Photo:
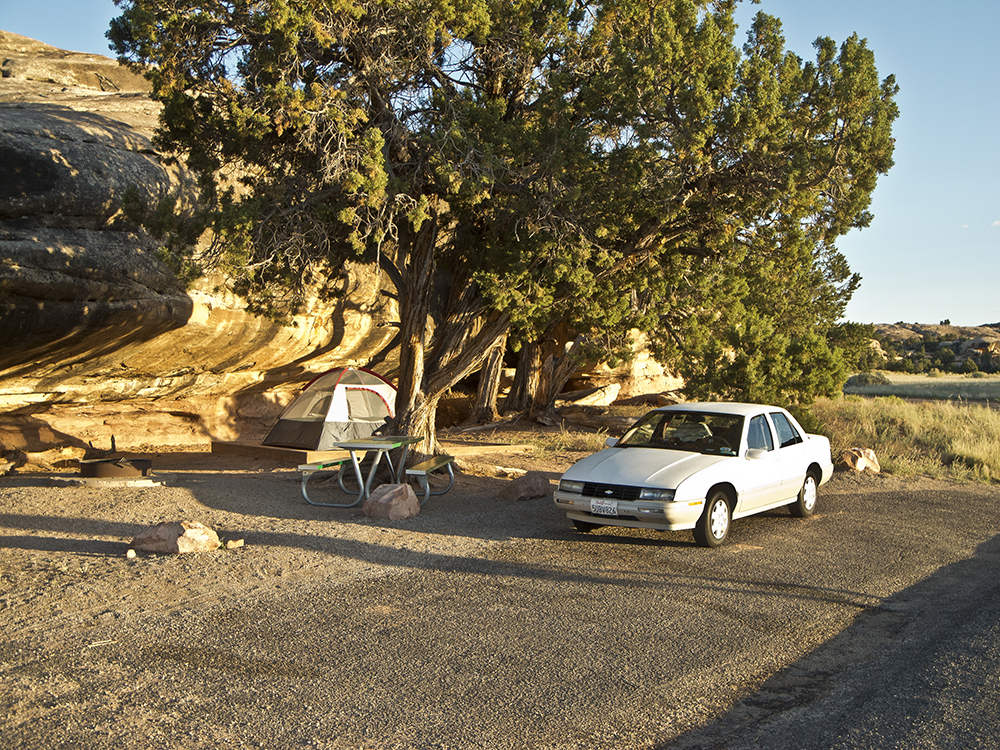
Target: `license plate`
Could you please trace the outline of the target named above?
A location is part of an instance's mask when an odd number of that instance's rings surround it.
[[[596,499],[591,499],[590,508],[592,514],[607,516],[618,516],[618,501],[614,500]]]

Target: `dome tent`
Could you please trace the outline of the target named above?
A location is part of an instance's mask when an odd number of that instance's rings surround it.
[[[287,406],[262,442],[263,445],[311,450],[331,450],[336,442],[367,437],[384,424],[385,420],[393,416],[396,390],[390,383],[374,372],[358,368],[337,368],[320,375],[304,387],[301,393]]]

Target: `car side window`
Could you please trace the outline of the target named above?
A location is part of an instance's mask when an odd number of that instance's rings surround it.
[[[763,415],[759,415],[752,418],[748,430],[748,448],[753,449],[757,449],[770,451],[774,449],[774,444],[772,439],[771,432],[766,419]]]
[[[773,413],[770,415],[777,432],[779,443],[782,448],[802,442],[803,440],[795,428],[783,413]]]

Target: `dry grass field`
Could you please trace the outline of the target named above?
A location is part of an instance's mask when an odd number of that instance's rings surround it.
[[[989,402],[1000,404],[1000,375],[988,375],[984,373],[964,374],[911,374],[883,372],[889,383],[880,385],[846,386],[844,390],[845,394],[871,397],[882,396],[892,396],[909,399],[926,399],[956,401]]]
[[[973,402],[965,400],[935,400],[930,394],[917,397],[924,400],[907,400],[898,396],[863,397],[850,395],[837,399],[821,399],[812,406],[811,412],[831,440],[834,454],[852,447],[873,448],[884,470],[897,475],[918,475],[962,481],[992,482],[1000,480],[1000,411],[990,407],[985,401]]]

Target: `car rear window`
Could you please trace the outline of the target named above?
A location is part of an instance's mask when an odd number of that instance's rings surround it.
[[[785,415],[779,412],[769,414],[777,432],[779,443],[782,448],[802,442],[802,438],[798,432]]]

